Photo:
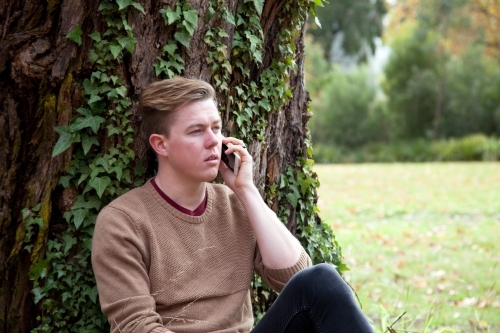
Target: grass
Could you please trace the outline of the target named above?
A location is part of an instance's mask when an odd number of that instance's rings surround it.
[[[315,165],[321,183],[318,204],[323,220],[331,224],[342,247],[346,264],[352,269],[344,274],[346,279],[356,291],[365,312],[379,332],[389,332],[388,328],[401,314],[406,313],[391,327],[397,332],[430,332],[437,333],[500,332],[500,163],[425,163],[413,164]]]

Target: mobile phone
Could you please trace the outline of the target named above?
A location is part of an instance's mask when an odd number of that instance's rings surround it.
[[[235,176],[238,174],[239,168],[241,163],[241,159],[239,155],[233,152],[232,154],[226,155],[225,153],[228,148],[227,144],[222,144],[221,156],[221,160],[232,170]]]

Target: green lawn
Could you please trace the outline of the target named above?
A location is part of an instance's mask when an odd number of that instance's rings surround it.
[[[392,326],[397,332],[500,332],[500,163],[426,163],[414,164],[315,165],[321,183],[318,204],[323,220],[331,224],[342,247],[345,260],[350,269],[344,276],[356,291],[366,313],[381,333],[404,312],[404,316]]]

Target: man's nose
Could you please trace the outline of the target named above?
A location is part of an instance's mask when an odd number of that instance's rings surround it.
[[[206,143],[208,147],[211,147],[218,144],[221,139],[211,130],[209,130],[207,135],[206,138]]]

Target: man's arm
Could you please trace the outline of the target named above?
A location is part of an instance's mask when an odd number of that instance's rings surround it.
[[[143,333],[173,333],[163,326],[161,317],[156,311],[156,302],[150,291],[150,283],[147,268],[143,258],[147,256],[145,247],[130,217],[122,211],[111,207],[106,207],[98,216],[92,244],[92,264],[97,284],[101,309],[108,319],[112,333],[126,333],[130,332]]]
[[[253,175],[252,171],[253,163],[253,158],[243,146],[243,142],[234,138],[225,138],[221,141],[229,145],[228,154],[235,152],[241,157],[241,165],[238,175],[235,177],[231,170],[221,163],[219,169],[226,183],[233,191],[241,202],[245,209],[254,232],[260,251],[263,263],[267,268],[274,269],[281,269],[291,267],[297,263],[303,250],[301,245],[297,239],[290,233],[283,223],[279,220],[274,212],[267,206],[253,182]]]

